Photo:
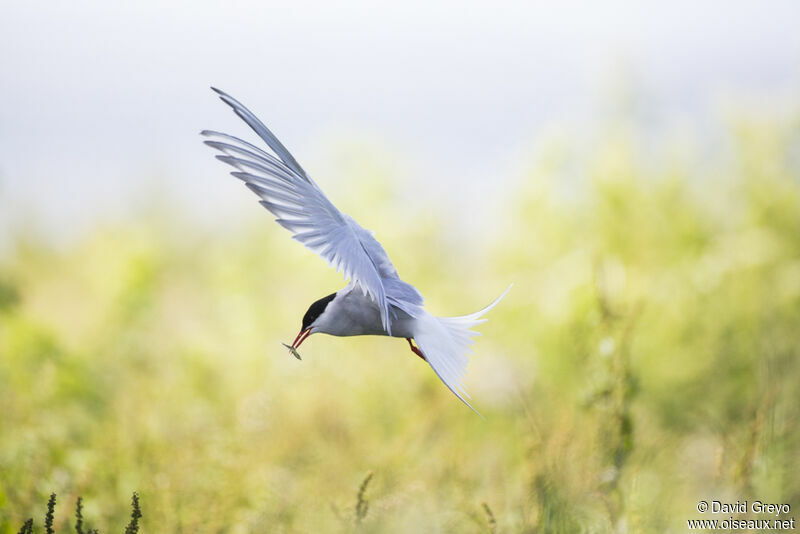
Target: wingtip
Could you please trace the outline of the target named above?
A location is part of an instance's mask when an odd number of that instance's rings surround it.
[[[240,112],[237,109],[242,106],[237,100],[225,92],[217,88],[212,86],[211,88],[218,96],[222,101],[234,109],[241,118]]]
[[[241,170],[241,169],[235,158],[229,155],[225,154],[218,154],[213,156],[218,160],[231,166],[237,169]]]

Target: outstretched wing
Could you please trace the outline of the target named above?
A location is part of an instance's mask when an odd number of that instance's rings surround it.
[[[413,316],[417,315],[423,303],[422,297],[416,289],[400,279],[385,250],[372,234],[347,215],[338,210],[274,135],[256,116],[236,100],[220,90],[212,88],[266,143],[275,155],[267,152],[248,142],[227,134],[206,130],[200,133],[210,139],[204,143],[223,153],[216,158],[234,167],[231,175],[245,182],[246,186],[262,199],[260,203],[277,217],[276,222],[293,233],[293,238],[321,256],[332,266],[357,285],[380,306],[382,326],[391,334],[390,308],[394,306]]]

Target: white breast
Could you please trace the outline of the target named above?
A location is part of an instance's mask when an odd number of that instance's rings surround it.
[[[361,290],[356,286],[350,285],[336,293],[336,297],[328,305],[325,310],[314,323],[315,332],[325,333],[337,336],[375,335],[388,335],[382,326],[379,307],[371,298],[364,296]],[[412,338],[414,329],[415,319],[399,309],[393,307],[389,310],[392,317],[392,336]]]

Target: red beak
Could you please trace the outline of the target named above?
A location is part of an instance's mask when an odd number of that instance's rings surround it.
[[[311,327],[305,329],[300,331],[292,344],[292,348],[297,349],[302,343],[311,333]]]

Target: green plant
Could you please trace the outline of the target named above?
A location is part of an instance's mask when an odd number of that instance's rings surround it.
[[[367,487],[372,479],[374,474],[371,470],[366,476],[360,485],[357,495],[357,499],[354,512],[355,523],[358,527],[366,517],[369,509],[369,502],[366,497],[366,493]]]
[[[487,502],[482,502],[481,504],[486,516],[487,521],[487,525],[489,534],[496,534],[497,530],[497,523],[494,515],[492,510]]]
[[[132,498],[132,504],[131,519],[125,530],[125,534],[137,534],[139,530],[139,520],[142,516],[140,507],[138,494],[134,492]],[[75,516],[76,520],[75,527],[76,534],[99,534],[98,529],[90,529],[84,532],[83,503],[82,497],[78,497],[76,505]],[[45,518],[45,532],[48,534],[55,534],[54,525],[54,516],[56,501],[56,494],[52,492],[47,504],[47,512]],[[33,518],[29,518],[22,526],[17,534],[33,534],[33,529],[34,523]]]

